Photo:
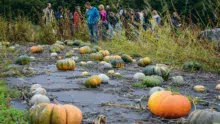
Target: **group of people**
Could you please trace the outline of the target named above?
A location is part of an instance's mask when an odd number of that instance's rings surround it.
[[[118,12],[115,14],[111,9],[109,5],[105,6],[101,4],[97,9],[94,5],[93,7],[90,2],[86,2],[85,4],[86,12],[84,17],[79,6],[75,7],[75,11],[73,13],[68,10],[66,11],[66,15],[63,14],[63,8],[59,7],[55,14],[54,13],[51,7],[51,3],[48,3],[47,8],[43,10],[44,14],[43,18],[45,23],[46,24],[47,24],[53,21],[54,14],[57,21],[61,20],[64,16],[69,19],[71,23],[70,24],[71,32],[72,36],[74,32],[78,32],[81,25],[83,21],[82,21],[85,16],[86,20],[88,27],[91,42],[96,44],[98,40],[102,38],[102,39],[111,38],[114,33],[118,31],[122,28],[124,28],[126,37],[130,39],[132,38],[131,31],[132,33],[133,28],[138,29],[143,28],[141,29],[147,30],[147,28],[150,28],[152,32],[156,28],[154,27],[162,25],[161,24],[161,18],[156,10],[152,10],[152,14],[150,14],[146,11],[135,10],[129,9],[123,9],[121,5],[117,5]],[[177,12],[174,12],[172,17],[171,18],[172,25],[176,28],[180,27],[181,25],[180,20],[181,22],[181,20]],[[151,19],[148,15],[152,15]]]

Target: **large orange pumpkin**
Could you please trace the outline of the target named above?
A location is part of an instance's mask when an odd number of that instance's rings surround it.
[[[191,109],[191,105],[190,101],[186,97],[179,94],[174,94],[170,91],[159,91],[161,92],[157,92],[151,95],[148,102],[148,107],[151,112],[156,115],[161,117],[168,118],[178,118],[183,117],[189,114],[189,113]]]
[[[33,124],[81,124],[82,118],[82,113],[80,109],[75,106],[71,105],[67,105],[53,104],[41,103],[43,104],[39,104],[32,107],[30,111],[30,123]]]
[[[44,49],[43,48],[42,46],[32,46],[30,49],[31,52],[34,53],[42,53]]]

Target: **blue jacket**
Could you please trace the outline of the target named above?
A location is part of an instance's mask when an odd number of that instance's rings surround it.
[[[89,24],[93,24],[99,21],[100,17],[98,9],[95,7],[93,7],[87,11],[87,23]]]

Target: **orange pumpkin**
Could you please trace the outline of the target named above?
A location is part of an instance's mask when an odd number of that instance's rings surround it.
[[[53,44],[56,46],[60,48],[60,50],[64,50],[64,46],[59,44]]]
[[[92,50],[89,46],[83,46],[85,47],[81,47],[79,50],[80,54],[89,54],[93,51]]]
[[[31,52],[34,53],[42,53],[44,49],[42,48],[44,47],[38,46],[32,46],[30,49]]]
[[[108,50],[102,50],[98,51],[105,57],[105,56],[109,56],[110,54]]]
[[[62,59],[62,56],[59,56],[57,57],[59,61],[60,60]]]
[[[41,103],[43,104],[39,104],[32,107],[30,111],[30,123],[33,124],[81,124],[82,118],[82,113],[80,109],[75,106],[71,105],[67,105],[53,104]]]
[[[168,118],[178,118],[183,117],[187,115],[188,115],[191,109],[191,105],[190,101],[186,97],[179,94],[174,94],[170,91],[159,91],[161,92],[157,92],[150,96],[148,103],[148,107],[151,112],[156,115],[161,117]]]
[[[92,76],[86,79],[85,84],[86,87],[89,88],[96,88],[100,83],[101,85],[101,78],[97,75],[93,75],[95,76]]]

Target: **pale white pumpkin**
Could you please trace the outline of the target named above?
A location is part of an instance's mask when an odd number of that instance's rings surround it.
[[[36,90],[38,88],[42,88],[42,85],[40,84],[35,84],[31,86],[30,91],[32,92]]]
[[[57,57],[59,55],[56,53],[51,53],[51,57]]]
[[[165,89],[161,87],[154,87],[152,88],[151,88],[148,94],[149,97],[153,94],[160,91],[165,91]]]
[[[114,70],[109,70],[108,73],[109,75],[113,75],[115,73]]]
[[[178,85],[184,84],[184,78],[181,76],[176,76],[171,78],[171,82],[174,84],[180,84]]]
[[[31,98],[30,102],[29,102],[31,106],[36,105],[34,104],[45,103],[50,103],[50,99],[46,96],[41,94],[37,94],[35,95]]]
[[[107,75],[103,74],[100,74],[98,75],[101,80],[103,84],[107,84],[108,83],[110,79]]]
[[[112,64],[108,63],[105,63],[104,65],[104,69],[112,69],[113,68]]]
[[[216,87],[217,88],[215,89],[220,91],[220,85],[219,83]]]
[[[35,91],[34,91],[31,93],[35,95],[38,94],[46,95],[47,92],[44,88],[40,87],[38,88],[36,88]]]
[[[86,72],[82,72],[82,76],[88,76],[89,74],[89,72],[85,71]]]
[[[145,78],[145,74],[141,73],[136,73],[133,77],[133,79],[137,80],[140,81],[138,80],[143,80]]]
[[[192,88],[197,92],[202,92],[206,91],[206,90],[205,86],[201,85],[197,85]]]

